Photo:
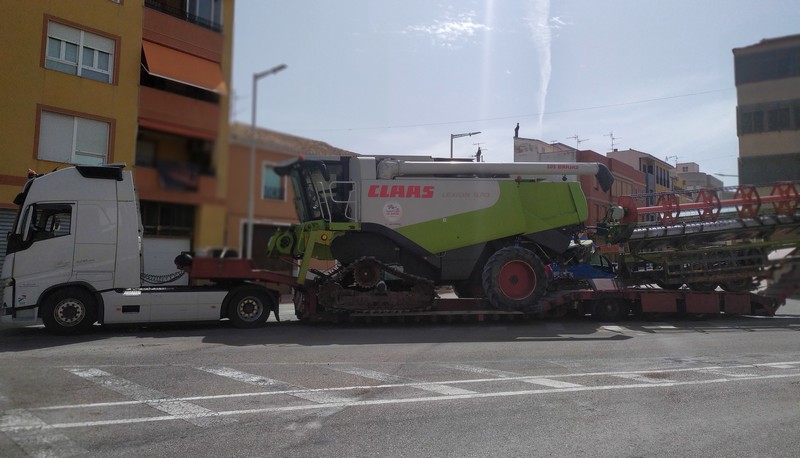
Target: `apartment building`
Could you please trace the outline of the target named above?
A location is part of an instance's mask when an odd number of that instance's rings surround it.
[[[750,46],[733,49],[737,95],[737,130],[739,142],[739,182],[743,184],[758,184],[789,180],[800,180],[800,34],[764,40]]]
[[[44,172],[74,164],[96,164],[122,162],[133,168],[141,203],[147,243],[166,243],[171,250],[223,243],[228,166],[228,82],[231,76],[233,0],[43,0],[12,3],[0,35],[7,44],[0,61],[14,72],[4,72],[0,91],[3,159],[0,163],[0,233],[6,233],[12,224],[14,212],[13,198],[25,181],[28,169]],[[0,257],[5,255],[5,237],[0,237]]]

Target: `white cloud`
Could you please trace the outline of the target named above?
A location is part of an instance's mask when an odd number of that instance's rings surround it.
[[[485,24],[473,22],[474,10],[467,13],[460,13],[457,18],[446,17],[442,20],[434,20],[432,25],[420,25],[410,26],[406,28],[406,32],[415,33],[432,37],[434,44],[449,48],[454,48],[479,33],[491,30],[491,28]]]

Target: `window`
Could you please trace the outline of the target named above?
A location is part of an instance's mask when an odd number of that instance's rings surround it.
[[[284,177],[280,176],[276,173],[271,165],[264,165],[262,172],[262,199],[285,200],[286,193],[285,190],[286,189]]]
[[[33,207],[32,217],[29,228],[29,236],[25,238],[35,241],[70,235],[71,225],[72,206],[68,204],[38,204]]]
[[[782,107],[780,108],[772,109],[768,111],[768,131],[775,131],[788,130],[790,127],[790,107]]]
[[[116,42],[112,39],[71,27],[52,21],[48,21],[46,52],[44,66],[50,69],[108,83],[112,82],[115,48]]]
[[[221,12],[222,0],[188,0],[186,4],[187,12],[190,16],[194,16],[197,23],[211,28],[218,28],[222,21],[221,16]]]
[[[98,165],[107,162],[109,145],[110,123],[96,120],[62,114],[44,110],[40,112],[38,148],[38,158],[42,160],[83,165]]]
[[[140,210],[144,232],[145,235],[171,236],[180,236],[191,237],[193,233],[195,220],[195,210],[193,206],[187,205],[148,201],[140,201]]]

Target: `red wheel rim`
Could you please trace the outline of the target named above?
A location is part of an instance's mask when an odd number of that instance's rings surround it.
[[[522,300],[532,295],[536,287],[537,280],[536,275],[532,267],[524,261],[515,260],[507,262],[500,270],[498,277],[498,285],[502,293],[510,299],[515,300]]]

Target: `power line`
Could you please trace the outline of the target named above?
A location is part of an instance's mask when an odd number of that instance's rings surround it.
[[[465,120],[410,124],[406,124],[391,126],[355,127],[345,128],[317,129],[310,129],[310,131],[324,132],[341,131],[376,130],[440,126],[502,120],[528,118],[537,118],[541,115],[550,115],[594,110],[619,107],[674,99],[697,96],[729,91],[735,88],[726,88],[683,94],[646,99],[602,105],[570,109],[551,111],[547,111],[540,113],[485,118]]]

